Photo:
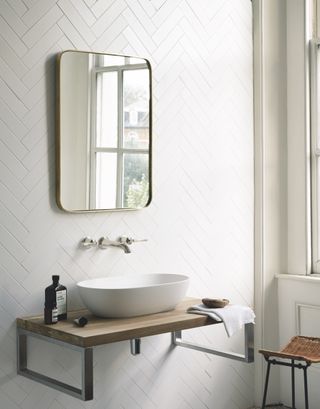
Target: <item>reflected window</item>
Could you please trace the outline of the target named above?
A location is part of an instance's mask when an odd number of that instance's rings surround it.
[[[143,207],[149,202],[149,146],[150,132],[149,125],[150,83],[148,67],[145,63],[141,63],[141,59],[127,58],[112,59],[112,65],[108,65],[109,60],[105,57],[97,61],[92,80],[93,97],[96,109],[92,111],[93,133],[91,144],[90,200],[92,208],[138,208]]]

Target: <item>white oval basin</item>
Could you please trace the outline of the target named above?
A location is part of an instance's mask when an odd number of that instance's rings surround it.
[[[171,310],[181,301],[185,294],[189,284],[189,278],[181,274],[169,274],[156,273],[149,274],[115,277],[106,277],[88,280],[77,283],[81,297],[85,305],[94,315],[102,317],[112,317],[116,318],[137,316]]]

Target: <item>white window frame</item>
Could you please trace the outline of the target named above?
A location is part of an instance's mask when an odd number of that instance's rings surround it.
[[[319,136],[320,129],[319,128],[320,121],[318,117],[320,112],[320,106],[319,101],[320,97],[319,92],[320,82],[318,78],[318,74],[320,67],[320,62],[318,61],[320,57],[320,39],[314,39],[310,41],[310,66],[311,70],[310,85],[310,92],[311,102],[310,106],[311,112],[311,153],[310,157],[311,163],[311,203],[312,221],[311,225],[312,237],[312,273],[316,274],[320,274],[320,264],[319,243],[319,220],[320,212],[319,205],[320,207],[319,198],[319,172],[320,150],[318,147],[320,139]]]
[[[286,156],[282,159],[287,161],[286,171],[287,191],[283,193],[284,210],[287,224],[287,235],[286,239],[287,247],[283,246],[283,251],[287,252],[286,258],[283,262],[283,273],[288,274],[305,276],[312,273],[311,212],[311,178],[310,151],[311,147],[310,134],[310,61],[309,44],[312,37],[312,22],[313,0],[293,1],[287,0],[286,53],[287,59],[286,64],[287,96],[286,100],[287,126],[286,132],[287,136]]]

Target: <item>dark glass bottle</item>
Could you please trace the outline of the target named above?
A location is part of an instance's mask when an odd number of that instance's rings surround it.
[[[61,284],[59,282],[59,275],[53,275],[52,277],[54,289],[55,289],[56,301],[57,308],[58,312],[58,321],[67,319],[67,288]]]
[[[66,287],[60,284],[58,275],[53,275],[52,277],[53,283],[45,289],[45,303],[44,316],[45,324],[53,324],[60,320],[67,319],[67,291]]]
[[[53,324],[57,323],[58,319],[58,313],[56,299],[56,294],[54,285],[52,284],[45,289],[45,297],[44,316],[44,320],[45,324]]]

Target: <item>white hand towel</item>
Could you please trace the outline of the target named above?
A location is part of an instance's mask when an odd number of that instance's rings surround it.
[[[223,322],[228,336],[231,337],[234,333],[242,328],[244,324],[250,323],[254,323],[255,315],[253,311],[250,307],[241,305],[228,305],[223,308],[209,308],[202,304],[197,304],[199,305],[194,305],[188,308],[187,312],[192,313],[203,315],[207,315],[217,321]]]

